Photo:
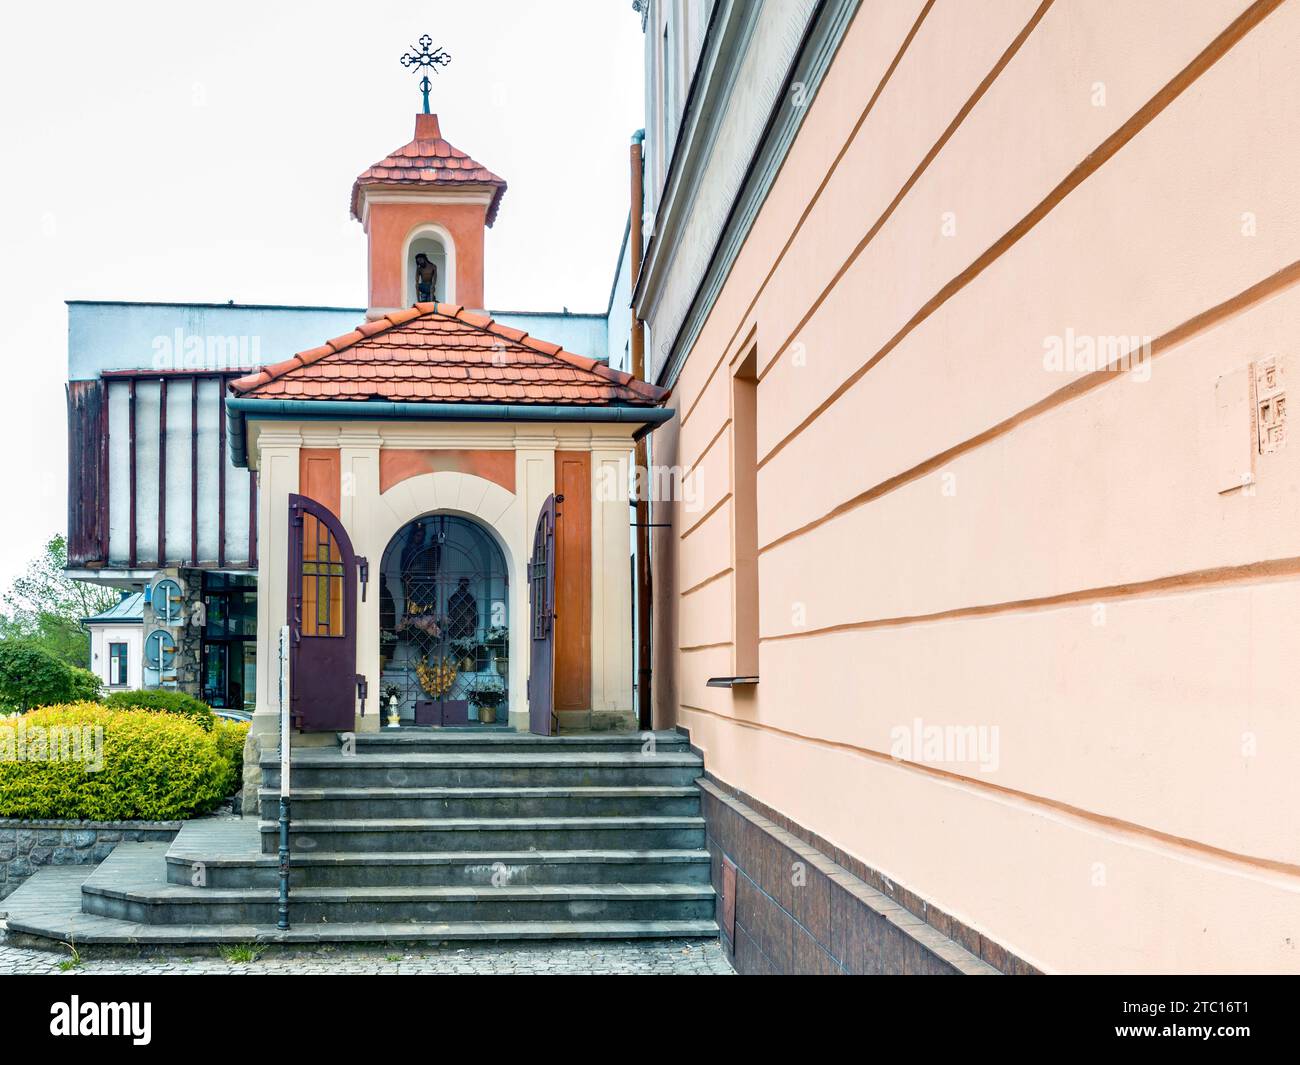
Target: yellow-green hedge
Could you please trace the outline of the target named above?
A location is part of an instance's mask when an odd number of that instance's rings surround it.
[[[168,690],[134,690],[113,693],[102,701],[109,707],[115,709],[143,709],[178,714],[190,717],[207,731],[211,731],[217,719],[209,706],[198,699],[181,692]]]
[[[223,747],[229,744],[186,717],[142,710],[115,710],[96,703],[83,702],[45,707],[0,721],[0,817],[106,820],[168,820],[184,818],[210,810],[235,788],[239,777]],[[92,769],[93,758],[53,758],[40,756],[38,737],[51,735],[50,728],[63,729],[53,735],[69,736],[72,728],[94,741],[95,729],[102,729],[102,769]],[[20,736],[27,750],[19,750]]]
[[[243,775],[243,755],[246,738],[250,728],[249,723],[217,718],[213,735],[220,753],[231,764],[234,775],[234,788],[238,788],[242,783]]]

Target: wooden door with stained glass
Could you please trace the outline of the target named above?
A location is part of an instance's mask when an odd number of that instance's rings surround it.
[[[322,504],[304,495],[289,495],[289,552],[288,615],[290,634],[290,705],[293,724],[302,731],[345,731],[354,728],[358,691],[356,642],[357,558],[342,523]]]

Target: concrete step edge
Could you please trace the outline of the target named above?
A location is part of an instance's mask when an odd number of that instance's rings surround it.
[[[423,831],[487,831],[627,829],[644,828],[702,828],[706,822],[702,816],[682,815],[660,817],[650,816],[489,818],[452,818],[312,820],[292,820],[290,828],[291,833],[339,831],[344,832],[379,831],[384,832]],[[263,834],[279,834],[279,824],[274,821],[260,821],[259,828]]]
[[[654,863],[659,864],[706,864],[711,860],[707,850],[668,849],[626,850],[477,851],[377,852],[335,851],[292,855],[291,862],[294,867],[338,865],[423,865],[490,864],[497,861],[506,864],[578,864],[587,863],[618,864]],[[175,854],[169,852],[166,856],[167,863],[188,866],[198,862],[214,867],[264,866],[274,868],[278,863],[277,855],[256,853],[208,858],[197,854]]]
[[[525,732],[496,731],[490,732],[422,732],[408,726],[402,730],[354,733],[355,740],[359,745],[400,743],[423,744],[444,744],[451,746],[485,743],[505,746],[512,745],[564,746],[590,743],[605,746],[642,746],[645,741],[645,732],[627,733],[565,733],[553,736],[540,736]],[[688,739],[679,733],[662,731],[651,732],[657,745],[688,745]]]
[[[571,752],[513,754],[480,752],[456,753],[367,754],[345,755],[336,750],[314,748],[295,752],[291,755],[291,767],[312,768],[334,768],[348,766],[383,768],[427,767],[470,768],[552,768],[578,766],[601,767],[642,767],[659,766],[676,768],[702,766],[701,757],[692,753],[672,752],[644,755],[639,753]],[[281,760],[273,751],[262,754],[259,764],[266,768],[278,768]]]
[[[384,902],[566,901],[577,899],[623,901],[683,900],[690,901],[712,898],[715,890],[708,884],[561,884],[499,887],[470,885],[397,886],[311,887],[296,887],[291,890],[290,901],[321,903],[353,901]],[[147,888],[118,888],[88,881],[81,886],[84,894],[148,905],[190,904],[195,905],[215,905],[243,902],[272,903],[278,899],[278,889],[230,889],[202,888],[170,884]]]
[[[562,785],[529,787],[429,786],[394,787],[340,786],[296,788],[291,786],[289,799],[434,798],[460,798],[481,799],[504,798],[688,798],[698,796],[700,791],[694,784],[684,785],[571,786]],[[259,788],[259,798],[275,800],[280,797],[279,788]]]
[[[234,944],[268,944],[365,943],[388,944],[423,942],[573,939],[613,940],[652,938],[717,938],[719,932],[714,920],[480,922],[388,924],[370,923],[312,925],[283,932],[271,926],[150,926],[109,918],[95,917],[92,928],[72,914],[69,919],[10,920],[10,932],[59,943],[74,939],[79,947],[106,946],[141,947]]]

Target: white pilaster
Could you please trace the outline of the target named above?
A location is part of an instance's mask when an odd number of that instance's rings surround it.
[[[380,655],[379,573],[385,544],[378,541],[375,503],[380,495],[379,458],[381,436],[372,430],[343,431],[338,434],[340,457],[340,518],[351,540],[356,554],[369,560],[370,580],[364,603],[358,594],[356,629],[357,671],[367,677],[368,691],[365,717],[356,716],[356,731],[377,731],[381,725],[382,702]]]
[[[272,427],[262,429],[258,436],[258,582],[257,611],[258,615],[256,704],[252,731],[261,736],[269,735],[272,746],[278,731],[279,699],[279,634],[287,619],[288,560],[289,532],[288,497],[299,490],[299,454],[301,438],[297,431],[278,430]]]
[[[526,693],[531,659],[531,627],[528,565],[531,559],[535,526],[543,504],[555,490],[555,453],[557,446],[555,434],[520,429],[516,435],[516,495],[523,509],[520,531],[521,541],[517,546],[522,565],[511,595],[510,653],[511,691]],[[526,697],[510,702],[509,724],[519,731],[527,732],[529,723]]]
[[[628,437],[593,437],[591,462],[592,488],[591,556],[592,574],[592,710],[594,714],[617,714],[634,722],[633,689],[633,651],[631,637],[632,604],[628,480],[633,458],[633,443]]]

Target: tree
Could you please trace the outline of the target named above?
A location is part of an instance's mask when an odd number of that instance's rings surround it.
[[[99,699],[99,679],[87,669],[68,665],[46,650],[27,640],[9,639],[0,643],[0,706],[7,710],[27,710],[35,707],[80,701],[94,701]]]
[[[80,623],[82,619],[102,612],[118,601],[119,593],[114,589],[73,579],[66,575],[67,558],[65,537],[58,533],[47,542],[41,555],[30,562],[24,575],[14,580],[4,600],[4,609],[0,616],[0,640],[21,640],[43,649],[68,665],[84,667],[89,660],[89,636]]]

